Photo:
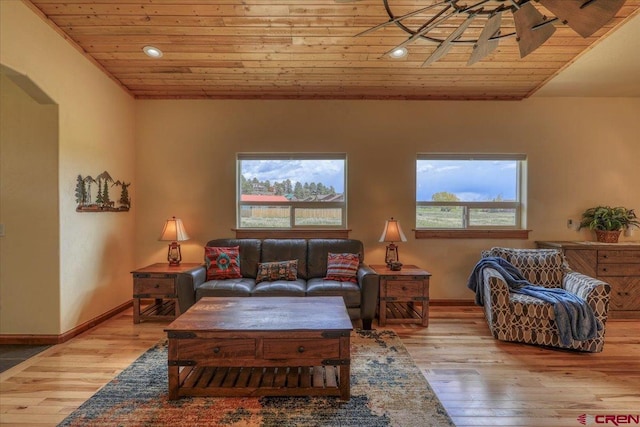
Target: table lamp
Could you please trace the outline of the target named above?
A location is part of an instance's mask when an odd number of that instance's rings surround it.
[[[393,262],[399,262],[398,246],[393,243],[399,241],[406,242],[407,240],[402,230],[398,221],[391,217],[391,220],[386,220],[384,230],[378,242],[389,242],[389,244],[386,248],[385,262],[389,268]]]
[[[174,216],[170,219],[166,220],[163,231],[159,239],[161,241],[168,241],[172,242],[168,246],[168,254],[167,258],[170,266],[178,266],[182,260],[179,241],[185,241],[189,239],[181,220]]]

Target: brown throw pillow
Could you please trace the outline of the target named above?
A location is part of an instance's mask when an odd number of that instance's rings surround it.
[[[298,259],[292,260],[276,262],[259,263],[256,279],[256,283],[259,283],[263,281],[271,281],[280,280],[293,281],[297,280],[297,271]]]

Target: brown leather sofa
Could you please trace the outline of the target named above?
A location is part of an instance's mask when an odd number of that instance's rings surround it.
[[[178,276],[178,295],[181,312],[184,312],[202,297],[219,297],[320,296],[343,296],[351,320],[362,320],[363,329],[371,329],[371,325],[376,313],[379,286],[378,277],[372,269],[364,263],[364,249],[361,241],[350,239],[218,239],[207,242],[208,247],[230,247],[239,246],[239,250],[241,278],[218,280],[208,280],[205,266]],[[357,282],[326,280],[328,252],[337,253],[359,253],[360,263],[357,273]],[[258,263],[283,261],[298,260],[297,281],[281,280],[256,282]]]

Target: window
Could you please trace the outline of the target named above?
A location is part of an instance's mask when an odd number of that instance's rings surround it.
[[[238,154],[237,160],[238,182],[237,201],[238,205],[237,228],[257,229],[334,228],[346,228],[346,154]]]
[[[523,224],[522,176],[526,160],[525,155],[470,155],[422,154],[418,156],[416,170],[416,229],[458,229],[462,230],[503,229],[521,229]]]

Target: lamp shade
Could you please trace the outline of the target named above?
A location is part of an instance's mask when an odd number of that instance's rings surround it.
[[[400,226],[399,222],[393,218],[386,220],[384,229],[379,241],[380,242],[397,242],[399,241],[406,242],[407,240]]]
[[[170,219],[166,220],[162,233],[159,239],[161,241],[185,241],[189,239],[189,237],[184,228],[182,221],[174,216]]]

